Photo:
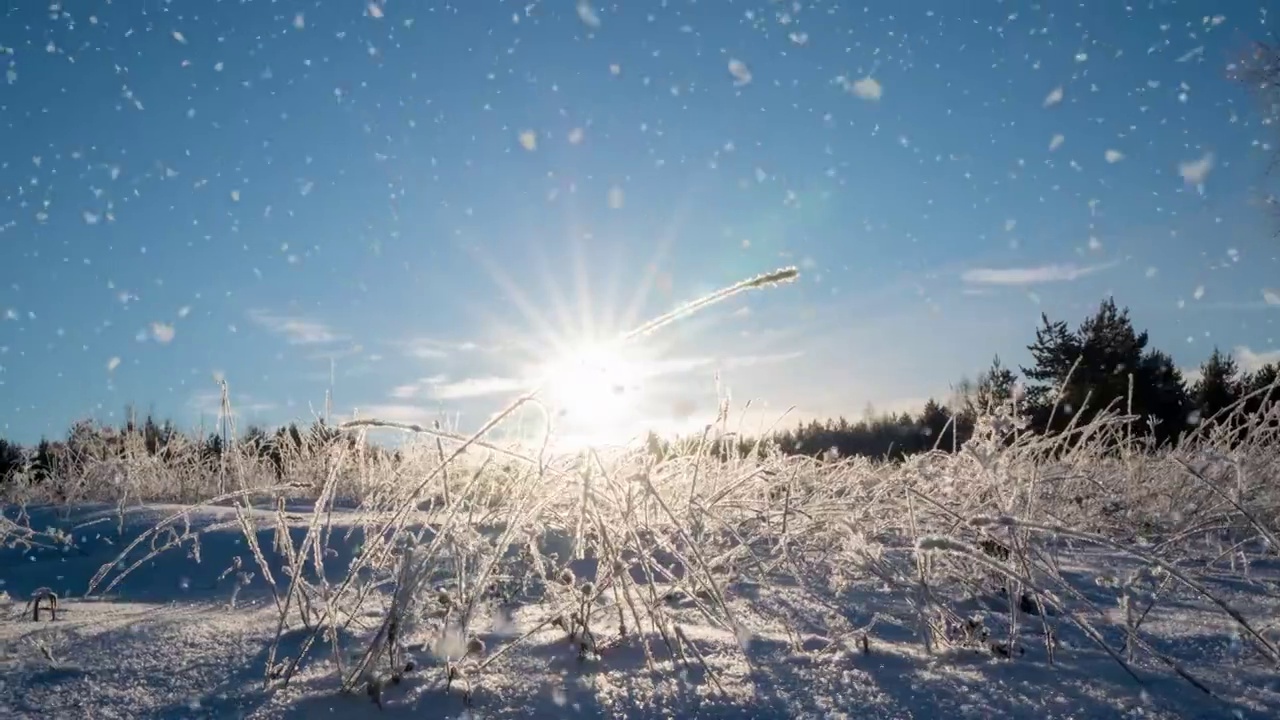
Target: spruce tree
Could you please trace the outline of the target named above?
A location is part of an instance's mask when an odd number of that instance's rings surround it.
[[[1233,358],[1222,353],[1216,346],[1211,355],[1200,367],[1201,374],[1191,391],[1200,422],[1211,422],[1218,414],[1238,401],[1241,396],[1241,388],[1238,366]]]

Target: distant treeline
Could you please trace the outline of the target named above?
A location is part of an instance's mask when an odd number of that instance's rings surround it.
[[[895,459],[934,449],[950,452],[970,439],[980,415],[998,413],[1017,423],[1025,433],[1057,433],[1087,424],[1102,411],[1118,412],[1129,417],[1130,431],[1157,446],[1175,443],[1190,429],[1217,424],[1242,441],[1253,426],[1225,416],[1257,418],[1280,401],[1277,362],[1243,373],[1232,357],[1215,349],[1201,366],[1198,379],[1189,384],[1168,354],[1150,347],[1147,332],[1136,332],[1127,311],[1108,299],[1076,328],[1044,316],[1030,350],[1034,365],[1016,374],[998,359],[975,381],[960,381],[950,399],[928,401],[920,413],[870,417],[854,422],[841,418],[812,422],[777,432],[763,442],[750,438],[717,439],[714,446],[721,455],[733,448],[741,454],[765,448],[789,454],[855,456]],[[44,439],[30,448],[0,438],[0,481],[20,472],[33,481],[74,472],[76,464],[138,456],[190,458],[194,453],[213,470],[222,462],[230,439],[223,433],[189,433],[149,416],[139,421],[130,416],[119,428],[81,420],[60,440]],[[357,451],[394,460],[399,451],[357,441],[318,420],[305,428],[292,424],[270,431],[252,426],[236,440],[239,450],[261,458],[282,477],[289,460],[344,441]],[[659,455],[692,451],[708,442],[702,436],[669,440],[649,437],[649,451]]]
[[[974,381],[960,381],[950,399],[930,399],[919,414],[901,413],[850,421],[843,417],[809,422],[774,434],[768,445],[788,454],[858,456],[895,459],[930,450],[953,451],[971,438],[979,415],[1002,414],[1026,432],[1047,434],[1087,425],[1101,413],[1108,411],[1125,415],[1130,436],[1144,438],[1154,447],[1171,445],[1193,428],[1203,431],[1213,428],[1227,430],[1233,443],[1246,439],[1251,426],[1244,418],[1256,419],[1280,402],[1277,362],[1244,373],[1233,358],[1217,349],[1201,364],[1196,381],[1189,383],[1168,354],[1149,346],[1148,333],[1136,331],[1127,311],[1108,300],[1075,328],[1042,315],[1042,323],[1030,347],[1033,365],[1016,372],[1004,366],[999,357]],[[650,437],[650,447],[660,452],[684,452],[704,441],[700,438],[685,438],[671,444]],[[739,438],[730,447],[745,454],[760,446],[755,439]]]

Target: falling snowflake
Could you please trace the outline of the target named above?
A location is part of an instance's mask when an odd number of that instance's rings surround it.
[[[1202,285],[1198,285],[1195,289],[1192,297],[1196,300],[1202,299],[1205,293],[1205,287]]]
[[[1184,63],[1202,55],[1203,55],[1205,49],[1203,45],[1193,48],[1178,58],[1177,58],[1175,62]]]
[[[584,131],[581,127],[571,129],[568,135],[568,141],[574,145],[580,144],[584,138]]]
[[[113,372],[121,363],[121,358],[117,356],[109,359],[107,363],[107,368],[108,372]]]
[[[600,18],[588,0],[578,0],[576,7],[577,14],[579,18],[583,23],[592,28],[599,28],[601,24]]]
[[[1125,155],[1120,151],[1112,149],[1107,149],[1104,154],[1105,158],[1108,163],[1116,163],[1124,159]]]
[[[1049,146],[1050,152],[1055,151],[1062,146],[1065,141],[1065,136],[1061,134],[1055,134],[1051,139]]]
[[[614,186],[610,188],[608,195],[608,204],[611,209],[620,209],[624,206],[625,198],[624,191],[619,186]]]
[[[162,344],[167,344],[173,340],[176,332],[173,325],[157,322],[151,323],[151,333],[153,338],[158,342]]]
[[[1272,306],[1280,306],[1280,291],[1268,289],[1263,289],[1262,293],[1265,303]]]
[[[1179,164],[1179,173],[1187,185],[1199,186],[1203,184],[1214,165],[1215,159],[1213,152],[1208,152],[1198,160],[1183,162]]]
[[[1064,89],[1062,86],[1058,86],[1047,95],[1043,102],[1043,106],[1046,108],[1057,104],[1063,100],[1064,94]]]
[[[730,59],[728,63],[728,70],[735,80],[735,85],[740,86],[749,84],[752,80],[752,75],[745,63],[737,59]]]
[[[519,135],[519,141],[524,149],[531,152],[536,150],[537,146],[537,136],[535,132],[531,130],[524,130]]]
[[[849,86],[849,90],[858,97],[865,100],[874,101],[880,100],[882,96],[882,85],[875,79],[869,76],[856,81]]]
[[[376,3],[370,2],[367,7],[367,11],[369,16],[375,19],[380,19],[384,17],[384,13],[381,7]]]
[[[172,33],[172,37],[180,44],[187,44],[187,40],[181,31],[174,30]]]

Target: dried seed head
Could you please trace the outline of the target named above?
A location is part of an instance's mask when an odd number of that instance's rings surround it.
[[[559,577],[559,581],[565,585],[573,585],[576,579],[572,569],[566,568],[561,571]]]
[[[448,592],[443,590],[438,592],[437,597],[437,602],[444,607],[448,607],[452,606],[452,599]]]
[[[484,654],[486,649],[486,646],[483,640],[479,638],[471,638],[467,644],[467,654],[470,656],[480,656]]]
[[[589,598],[594,596],[596,592],[596,587],[594,583],[588,581],[582,584],[580,588],[580,591],[583,596]]]

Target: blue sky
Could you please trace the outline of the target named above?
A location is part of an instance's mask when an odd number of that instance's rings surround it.
[[[0,432],[22,441],[61,434],[76,417],[117,421],[128,403],[190,425],[217,413],[217,376],[228,379],[241,425],[311,417],[332,381],[337,413],[475,426],[525,385],[545,359],[592,336],[603,338],[737,279],[794,263],[804,274],[794,286],[740,297],[627,351],[634,381],[623,430],[696,428],[714,416],[719,381],[739,409],[751,399],[749,430],[793,407],[798,418],[912,407],[984,368],[997,351],[1012,365],[1023,361],[1040,313],[1077,322],[1110,293],[1185,367],[1196,366],[1216,343],[1254,365],[1280,356],[1280,223],[1263,209],[1267,161],[1280,138],[1228,71],[1250,43],[1273,29],[1251,3],[1051,3],[749,2],[384,2],[172,2],[161,3],[7,3],[0,31]]]

